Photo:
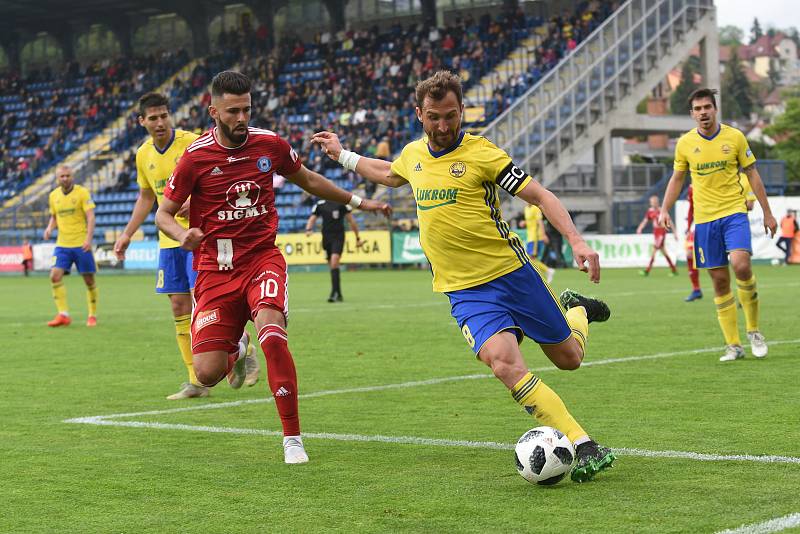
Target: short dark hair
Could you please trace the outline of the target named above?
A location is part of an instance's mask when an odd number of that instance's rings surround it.
[[[148,108],[152,108],[166,106],[169,110],[169,99],[164,95],[157,92],[148,92],[141,96],[138,102],[139,116],[144,117]]]
[[[211,92],[212,96],[219,97],[226,93],[236,95],[241,95],[249,93],[251,89],[251,83],[249,78],[245,75],[236,71],[227,70],[219,73],[212,79],[211,88]]]
[[[421,110],[425,97],[429,96],[436,101],[443,99],[450,91],[454,92],[457,98],[459,105],[462,105],[463,97],[462,85],[459,76],[448,71],[444,70],[437,72],[428,78],[417,83],[416,88],[415,87],[417,104]]]
[[[719,93],[716,89],[706,88],[699,88],[692,92],[688,98],[689,109],[691,110],[693,106],[693,101],[705,98],[710,98],[715,109],[717,108],[717,105],[715,95]]]

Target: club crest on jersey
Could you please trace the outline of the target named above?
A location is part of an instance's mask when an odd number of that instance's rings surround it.
[[[269,172],[272,166],[271,160],[265,156],[261,156],[257,161],[257,165],[258,169],[262,172]]]
[[[226,200],[229,206],[235,209],[246,209],[255,206],[258,202],[260,195],[260,186],[256,183],[252,181],[239,181],[230,186],[226,193]]]
[[[450,166],[449,171],[450,175],[456,178],[459,178],[465,174],[466,170],[466,166],[464,162],[459,161],[454,163]]]
[[[731,150],[731,148],[729,145],[725,144],[724,143],[721,147],[721,151],[725,154],[730,154]]]
[[[247,180],[237,182],[230,186],[226,193],[226,202],[233,210],[221,210],[217,212],[219,220],[226,220],[230,221],[268,215],[269,210],[266,204],[258,204],[260,196],[261,188],[257,183]]]

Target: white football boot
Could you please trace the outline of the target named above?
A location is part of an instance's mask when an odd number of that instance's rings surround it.
[[[745,357],[744,349],[739,345],[727,345],[725,354],[718,360],[721,362],[727,362],[736,360],[741,359]]]
[[[751,346],[751,351],[754,357],[759,358],[764,358],[768,353],[768,347],[764,336],[759,331],[747,332],[748,341],[749,339]]]
[[[283,438],[284,456],[286,464],[296,464],[307,463],[309,459],[302,442],[302,438],[299,436],[288,436]]]

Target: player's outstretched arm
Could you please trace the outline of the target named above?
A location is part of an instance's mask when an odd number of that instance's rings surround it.
[[[391,187],[399,187],[408,183],[405,179],[391,172],[391,162],[375,158],[369,158],[343,149],[338,137],[335,133],[324,131],[313,134],[311,141],[319,144],[328,157],[369,180],[373,182]]]
[[[668,183],[665,193],[659,216],[658,223],[663,226],[668,230],[672,230],[673,224],[669,212],[677,199],[683,186],[686,172],[681,170],[674,170],[672,175]]]
[[[181,247],[187,250],[194,250],[199,246],[204,236],[203,232],[198,228],[193,228],[185,229],[175,220],[175,216],[181,207],[181,205],[174,201],[164,197],[158,208],[156,215],[156,224],[161,231],[171,238],[181,243]]]
[[[141,188],[137,199],[132,211],[130,219],[126,226],[115,242],[113,249],[117,259],[121,261],[125,259],[125,253],[130,243],[130,239],[140,227],[146,219],[151,210],[153,205],[156,200],[156,196],[153,190],[148,188]]]
[[[588,273],[591,281],[598,284],[600,277],[599,255],[588,246],[577,230],[568,212],[559,199],[552,193],[535,180],[531,180],[517,195],[526,202],[539,206],[547,219],[568,241],[572,249],[574,258],[580,270]]]
[[[389,204],[369,199],[363,199],[352,193],[341,189],[328,179],[317,173],[310,170],[303,165],[300,168],[296,173],[285,176],[291,181],[306,191],[313,194],[315,196],[343,204],[347,204],[354,208],[360,209],[364,211],[381,212],[388,217],[391,215],[392,208]]]
[[[765,232],[772,237],[775,235],[777,228],[777,222],[771,211],[763,182],[757,169],[756,164],[752,164],[744,169],[745,174],[747,174],[750,186],[758,201],[762,209],[764,216],[764,224]]]

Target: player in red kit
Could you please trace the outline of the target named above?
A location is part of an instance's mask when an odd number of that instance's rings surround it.
[[[240,72],[223,71],[212,79],[210,114],[217,126],[189,145],[169,180],[155,219],[159,228],[187,249],[194,250],[194,267],[198,272],[192,321],[192,347],[194,367],[198,381],[205,386],[213,386],[227,376],[230,381],[240,380],[245,371],[245,360],[238,355],[238,338],[247,321],[253,320],[266,359],[268,381],[283,427],[284,460],[290,464],[307,462],[308,458],[301,439],[297,399],[298,391],[295,365],[287,343],[286,321],[288,314],[287,272],[284,257],[275,244],[278,223],[272,174],[280,174],[315,196],[370,211],[392,212],[388,204],[361,198],[337,187],[324,177],[307,169],[287,142],[272,131],[248,127],[251,111],[250,80]],[[190,228],[184,229],[173,218],[190,195]]]
[[[693,205],[693,187],[690,185],[687,192],[687,199],[689,204],[687,216],[687,229],[685,245],[686,246],[687,266],[689,277],[692,284],[692,292],[685,299],[686,302],[691,302],[702,298],[703,297],[699,282],[699,273],[694,261],[694,231],[693,224],[694,220]]]
[[[637,228],[636,233],[640,235],[648,222],[652,222],[654,237],[654,248],[648,266],[645,270],[639,272],[644,276],[648,276],[652,267],[658,250],[662,253],[671,269],[671,276],[677,275],[677,269],[668,254],[665,245],[665,241],[667,230],[663,225],[659,224],[658,220],[660,211],[659,198],[654,195],[649,198],[650,205],[643,219]],[[677,233],[675,235],[677,240]]]

